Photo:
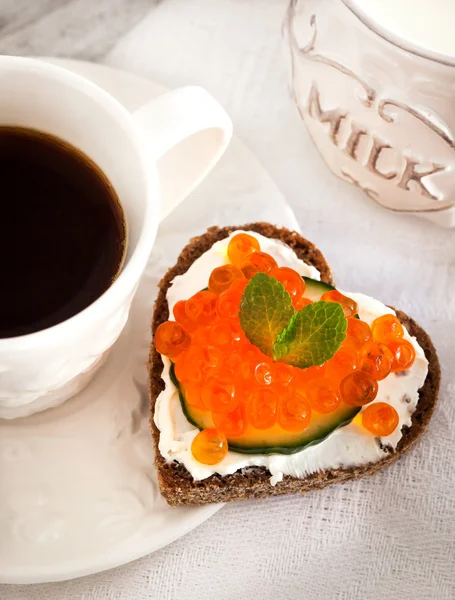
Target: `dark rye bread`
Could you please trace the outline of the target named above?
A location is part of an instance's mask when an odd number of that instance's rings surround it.
[[[404,428],[402,437],[395,451],[389,453],[381,461],[353,468],[340,468],[313,474],[302,479],[287,476],[273,487],[270,483],[270,473],[265,467],[251,467],[227,476],[214,475],[201,481],[195,481],[185,467],[177,463],[167,463],[158,450],[159,432],[153,421],[154,407],[157,397],[164,387],[161,377],[163,364],[160,356],[151,344],[149,365],[151,410],[151,426],[155,448],[155,460],[161,493],[170,505],[196,505],[298,493],[303,494],[309,491],[321,489],[332,483],[339,483],[373,474],[400,458],[422,434],[429,422],[437,401],[440,381],[440,368],[435,349],[429,336],[409,316],[397,310],[398,317],[411,335],[416,337],[429,362],[429,373],[421,390],[417,408],[412,417],[412,426]],[[182,251],[175,266],[168,271],[160,283],[152,324],[153,335],[159,325],[170,317],[165,295],[175,276],[185,273],[192,263],[217,241],[226,237],[233,231],[239,229],[255,231],[265,236],[279,239],[293,248],[299,258],[314,266],[320,271],[322,280],[332,284],[331,271],[323,256],[317,248],[298,234],[283,228],[279,229],[267,223],[255,223],[237,227],[211,228],[203,235],[192,239]]]

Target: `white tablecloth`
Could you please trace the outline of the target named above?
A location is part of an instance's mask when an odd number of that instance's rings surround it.
[[[68,583],[32,586],[4,586],[0,590],[2,600],[95,600],[188,599],[201,600],[306,599],[430,599],[447,600],[455,598],[455,349],[455,234],[414,218],[394,215],[372,205],[355,189],[331,177],[301,127],[287,91],[286,57],[282,47],[280,28],[286,0],[165,0],[109,53],[106,62],[150,77],[172,88],[192,82],[205,86],[229,111],[237,133],[255,151],[294,208],[304,234],[320,246],[332,266],[337,282],[345,289],[365,292],[406,310],[430,332],[439,352],[443,371],[440,403],[425,439],[403,460],[374,478],[327,489],[305,496],[229,505],[189,535],[157,553],[121,568]]]

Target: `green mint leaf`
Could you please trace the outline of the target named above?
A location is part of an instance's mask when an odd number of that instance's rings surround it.
[[[273,356],[274,343],[277,337],[289,323],[294,313],[291,297],[282,284],[276,279],[264,273],[257,273],[251,279],[245,289],[242,298],[240,308],[240,324],[248,339],[262,351],[269,356]]]
[[[288,326],[278,335],[273,348],[273,359],[301,368],[306,368],[316,365],[321,365],[331,358],[340,347],[346,336],[347,322],[340,304],[332,302],[319,301],[306,306],[294,314]]]

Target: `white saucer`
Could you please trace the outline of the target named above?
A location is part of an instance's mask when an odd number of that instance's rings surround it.
[[[28,418],[10,422],[0,421],[0,583],[31,583],[63,580],[90,574],[121,565],[155,551],[187,533],[214,514],[221,506],[171,509],[160,496],[153,465],[153,450],[149,433],[146,361],[148,356],[149,326],[157,282],[190,237],[213,224],[241,224],[255,220],[264,220],[298,229],[295,217],[273,182],[250,151],[234,136],[229,149],[214,172],[161,226],[149,264],[135,299],[127,327],[116,344],[107,362],[95,379],[84,391],[61,407]],[[130,74],[100,65],[70,60],[52,59],[54,63],[85,76],[106,89],[132,111],[165,91],[163,87]]]

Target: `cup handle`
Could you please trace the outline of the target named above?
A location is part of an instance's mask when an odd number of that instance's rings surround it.
[[[213,167],[224,152],[232,136],[232,123],[226,112],[210,94],[200,87],[190,86],[164,94],[136,111],[132,116],[142,132],[149,155],[152,161],[156,163],[159,174],[162,200],[160,215],[160,222],[197,186]]]

